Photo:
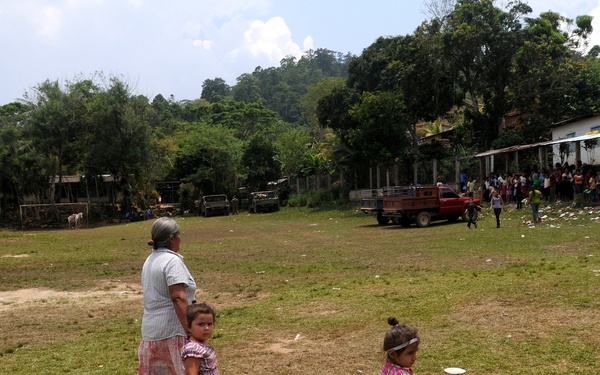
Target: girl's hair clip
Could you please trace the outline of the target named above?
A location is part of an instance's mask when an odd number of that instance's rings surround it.
[[[150,240],[146,243],[150,246],[154,246],[154,241],[152,240]]]

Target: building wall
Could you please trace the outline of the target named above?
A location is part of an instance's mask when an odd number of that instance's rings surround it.
[[[587,118],[567,123],[557,126],[552,129],[552,139],[554,140],[563,139],[585,135],[590,132],[596,130],[600,130],[600,115]],[[600,152],[597,147],[590,153],[584,149],[584,143],[580,141],[580,160],[585,164],[598,164]],[[577,160],[576,153],[576,145],[574,141],[570,146],[571,151],[569,154],[567,161],[570,164],[576,164]],[[553,145],[553,163],[560,163],[561,161],[559,145]]]

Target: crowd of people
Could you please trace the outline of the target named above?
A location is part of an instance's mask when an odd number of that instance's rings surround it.
[[[590,203],[597,203],[600,196],[600,169],[596,170],[591,166],[582,164],[572,165],[556,163],[553,168],[541,168],[534,166],[530,170],[519,173],[513,172],[492,173],[489,177],[485,178],[481,187],[483,200],[491,203],[494,191],[498,193],[506,204],[515,204],[517,209],[522,209],[524,200],[529,198],[531,192],[537,190],[541,193],[541,200],[546,202],[573,201],[577,195],[581,195],[582,201]]]
[[[556,202],[576,200],[580,203],[596,204],[600,198],[600,170],[588,165],[584,165],[580,162],[576,165],[572,165],[556,163],[554,167],[548,168],[539,168],[535,166],[526,171],[520,173],[512,172],[493,173],[486,177],[481,185],[482,202],[487,202],[494,211],[497,228],[500,228],[500,215],[506,204],[514,204],[518,210],[523,208],[524,203],[529,203],[531,207],[533,216],[533,224],[542,220],[539,214],[539,205],[544,202]],[[472,178],[467,178],[467,174],[463,172],[460,177],[460,189],[462,193],[471,198],[474,196],[475,187],[477,182]],[[468,227],[470,228],[473,223],[477,229],[477,210],[481,210],[481,206],[475,205],[471,199],[467,206]]]

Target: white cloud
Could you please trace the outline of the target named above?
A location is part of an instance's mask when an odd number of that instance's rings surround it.
[[[254,57],[267,56],[269,61],[273,63],[278,63],[283,58],[290,55],[297,57],[301,56],[302,52],[299,46],[291,40],[291,32],[282,17],[274,17],[265,22],[257,20],[252,22],[249,29],[244,34],[244,45],[231,51],[233,57],[245,52],[249,53]]]
[[[214,42],[210,40],[203,40],[197,39],[192,42],[192,44],[196,47],[200,47],[205,49],[206,50],[210,50]]]
[[[571,0],[567,1],[561,0],[527,0],[528,5],[533,8],[535,14],[537,14],[551,10],[562,14],[565,13],[572,13],[572,11],[579,9],[588,9],[594,6],[593,4],[598,4],[598,1],[582,0]],[[570,17],[574,17],[574,14],[569,14]]]
[[[303,43],[303,47],[304,51],[314,50],[314,41],[312,37],[313,36],[308,36],[304,39]]]
[[[590,38],[589,39],[589,47],[591,47],[595,45],[600,45],[600,1],[599,4],[588,14],[594,17],[594,19],[592,23],[594,30]]]

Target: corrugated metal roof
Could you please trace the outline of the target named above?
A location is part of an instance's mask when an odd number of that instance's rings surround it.
[[[76,175],[63,175],[62,178],[62,183],[77,183],[81,182],[81,180],[82,176]],[[113,182],[115,178],[111,175],[101,175],[103,182]],[[59,182],[59,176],[57,175],[55,176],[50,176],[50,180],[52,181],[53,180],[55,184]]]
[[[475,155],[477,157],[483,157],[519,151],[527,149],[557,144],[568,142],[584,141],[589,139],[600,138],[600,134],[587,134],[585,135],[568,138],[563,138],[535,143],[523,145],[518,145],[512,146],[505,148],[493,150],[489,150]]]
[[[560,143],[569,142],[583,141],[596,138],[600,138],[600,133],[595,133],[597,134],[588,134],[580,136],[568,138],[562,138],[545,142],[548,144],[556,144]]]

